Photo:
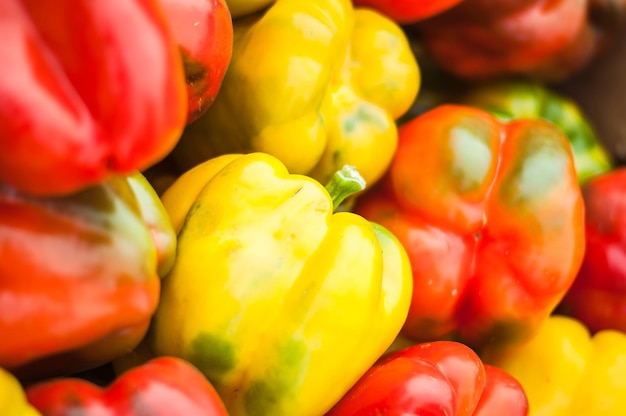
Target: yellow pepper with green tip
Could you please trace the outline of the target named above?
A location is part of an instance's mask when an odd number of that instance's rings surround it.
[[[196,365],[209,379],[218,391],[231,416],[251,415],[262,416],[318,416],[329,410],[382,354],[397,335],[407,315],[412,289],[411,271],[406,252],[395,237],[383,228],[354,213],[333,211],[345,196],[363,188],[363,183],[348,176],[353,170],[341,170],[325,188],[313,178],[290,173],[278,159],[262,153],[227,155],[212,159],[183,174],[161,197],[178,233],[178,254],[172,270],[163,280],[160,305],[154,317],[147,343],[154,354],[179,356]]]
[[[349,0],[278,0],[264,12],[234,20],[233,56],[217,98],[205,115],[187,127],[172,155],[183,171],[215,156],[230,153],[264,152],[279,158],[292,173],[305,174],[325,183],[345,164],[354,165],[369,185],[373,185],[387,168],[396,149],[397,137],[396,119],[406,112],[416,97],[420,83],[419,68],[404,32],[395,22],[369,9],[354,9]]]
[[[486,350],[483,355],[484,361],[507,371],[521,383],[528,397],[530,410],[529,416],[623,416],[626,412],[626,334],[613,330],[603,330],[592,336],[586,327],[579,321],[569,317],[554,315],[547,320],[537,334],[526,343],[504,350]]]
[[[13,416],[42,416],[39,412],[27,402],[26,396],[22,387],[17,378],[7,371],[1,368],[0,369],[0,415]]]

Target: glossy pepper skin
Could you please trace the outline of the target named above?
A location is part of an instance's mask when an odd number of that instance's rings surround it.
[[[394,153],[397,140],[397,130],[394,120],[407,110],[416,96],[419,86],[418,67],[405,35],[399,26],[386,17],[367,9],[353,9],[350,0],[279,0],[266,11],[234,22],[233,57],[219,94],[214,103],[200,119],[188,126],[172,155],[183,171],[213,157],[228,153],[264,152],[273,155],[283,162],[292,173],[306,174],[325,184],[344,164],[354,165],[370,187],[382,175]]]
[[[332,212],[338,200],[332,199],[343,186],[329,186],[330,192],[310,177],[289,173],[279,160],[267,154],[254,153],[245,155],[226,155],[209,160],[184,174],[161,197],[178,233],[178,255],[172,271],[163,281],[162,297],[148,337],[149,348],[157,355],[179,356],[195,364],[215,386],[231,415],[288,415],[315,416],[326,412],[385,351],[399,332],[408,310],[411,289],[410,266],[404,249],[388,231],[350,212]]]
[[[123,416],[139,416],[143,415],[162,416],[184,415],[189,416],[228,416],[224,406],[214,388],[198,370],[186,361],[173,357],[158,357],[121,375],[104,389],[88,381],[77,378],[65,378],[43,381],[28,387],[26,393],[29,402],[41,412],[42,416],[67,416],[71,415],[92,416],[108,415]]]
[[[194,121],[210,107],[219,91],[232,54],[233,33],[231,16],[225,0],[159,0],[162,9],[173,36],[178,44],[184,67],[187,90],[187,123]]]
[[[412,265],[414,288],[410,311],[402,333],[409,338],[424,342],[453,336],[478,350],[488,343],[514,343],[529,336],[552,311],[571,285],[582,260],[584,248],[584,205],[577,179],[570,147],[565,137],[553,124],[540,120],[521,120],[503,123],[486,111],[469,106],[441,105],[402,125],[398,150],[381,186],[369,190],[358,199],[354,210],[369,220],[380,223],[396,235],[407,250]]]
[[[528,80],[513,80],[509,79],[476,85],[461,97],[460,102],[464,104],[482,108],[493,113],[499,118],[507,121],[520,118],[545,119],[553,123],[562,130],[572,147],[575,165],[579,182],[583,183],[592,177],[609,171],[614,167],[609,155],[597,136],[591,124],[578,106],[576,102],[550,89],[539,83]]]
[[[550,82],[559,82],[567,79],[584,68],[602,52],[623,26],[626,3],[622,0],[595,0],[583,1],[561,0],[465,0],[455,7],[428,20],[417,22],[414,28],[424,48],[435,62],[443,68],[459,77],[475,81],[514,75],[523,75]]]
[[[496,416],[500,415],[521,416],[528,415],[528,401],[520,383],[507,373],[495,367],[484,365],[478,355],[464,344],[450,341],[437,341],[412,346],[387,354],[365,373],[351,389],[325,416],[412,416],[440,415],[455,416]]]
[[[27,402],[24,391],[17,378],[7,371],[1,368],[0,369],[0,414],[4,415],[19,416],[42,416],[39,412]]]
[[[405,24],[412,23],[432,17],[459,4],[462,0],[370,0],[353,0],[353,4],[358,7],[369,7],[378,11],[389,17],[400,24]]]
[[[158,161],[171,151],[179,138],[185,123],[186,109],[185,81],[180,56],[156,0],[64,0],[60,1],[6,0],[0,6],[0,60],[4,62],[0,90],[0,181],[8,183],[24,192],[40,195],[68,194],[103,181],[113,174],[124,174],[143,169]]]
[[[173,262],[176,240],[173,228],[162,208],[155,208],[160,202],[153,190],[133,191],[149,185],[137,174],[130,178],[114,177],[101,184],[71,195],[60,197],[44,197],[28,196],[4,184],[0,190],[0,277],[0,364],[22,378],[31,379],[71,373],[103,364],[133,348],[144,336],[159,299],[160,282],[158,272],[166,273]]]
[[[585,255],[578,275],[559,308],[560,312],[570,315],[581,321],[594,333],[603,329],[614,329],[626,332],[626,180],[626,168],[622,167],[596,177],[585,184],[582,189],[586,207],[586,217],[585,221],[586,243]]]
[[[547,319],[533,338],[523,344],[506,349],[486,350],[482,357],[484,361],[503,369],[515,377],[521,384],[527,394],[530,410],[530,416],[567,416],[571,415],[590,416],[614,416],[623,415],[626,408],[626,386],[623,380],[623,375],[626,371],[626,334],[613,330],[603,330],[591,337],[589,331],[581,322],[569,317],[554,315]]]

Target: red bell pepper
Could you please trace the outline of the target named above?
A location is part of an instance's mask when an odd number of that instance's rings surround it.
[[[128,173],[146,168],[168,154],[177,143],[185,123],[187,105],[182,60],[156,0],[3,0],[0,4],[0,60],[3,66],[0,87],[0,179],[25,192],[36,194],[68,194],[102,181],[115,173]]]
[[[230,12],[224,0],[159,0],[163,9],[169,25],[178,44],[184,65],[187,88],[188,105],[187,110],[187,123],[194,121],[199,117],[210,107],[218,93],[231,58],[233,38],[233,28]]]
[[[32,385],[26,389],[27,400],[44,416],[67,416],[71,415],[92,416],[108,415],[123,416],[138,416],[142,415],[159,416],[183,415],[188,416],[228,416],[224,404],[209,381],[194,367],[182,359],[171,357],[159,357],[132,369],[118,377],[108,388],[104,389],[86,380],[75,378],[52,379]]]
[[[473,80],[499,77],[514,74],[525,75],[552,82],[566,79],[583,68],[604,50],[606,46],[620,31],[626,10],[626,3],[622,1],[592,0],[588,1],[553,0],[465,0],[456,7],[425,21],[418,22],[415,26],[420,42],[429,56],[442,68],[460,77]]]
[[[519,382],[503,370],[484,364],[474,351],[463,344],[450,341],[440,341],[415,345],[388,354],[366,372],[345,396],[325,416],[370,416],[385,415],[389,416],[430,415],[467,416],[522,416],[528,414],[528,403],[527,398]]]
[[[523,119],[505,123],[483,110],[466,106],[447,105],[437,107],[400,126],[398,150],[380,186],[372,188],[356,201],[354,210],[370,220],[380,223],[397,236],[408,252],[413,272],[414,287],[409,315],[402,331],[406,337],[422,342],[454,336],[478,350],[487,343],[512,343],[527,338],[554,309],[572,283],[582,260],[584,248],[584,207],[570,145],[561,131],[552,124],[540,119]]]
[[[583,195],[586,206],[586,219],[585,223],[586,239],[585,255],[578,275],[559,308],[560,312],[573,316],[585,324],[593,334],[603,329],[615,329],[626,333],[626,168],[622,167],[593,178],[583,186]]]
[[[353,4],[358,7],[366,7],[374,9],[401,24],[412,23],[429,18],[449,9],[458,4],[463,0],[365,0],[353,0]]]

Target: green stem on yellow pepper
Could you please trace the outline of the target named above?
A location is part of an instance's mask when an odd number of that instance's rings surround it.
[[[333,210],[336,210],[339,206],[347,197],[365,189],[366,183],[355,167],[351,165],[344,165],[341,169],[336,172],[325,187],[331,197],[333,204]]]

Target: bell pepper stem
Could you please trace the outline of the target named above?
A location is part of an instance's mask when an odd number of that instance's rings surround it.
[[[325,187],[329,194],[333,203],[333,210],[336,210],[339,206],[347,197],[365,189],[366,183],[355,167],[351,165],[344,165],[341,169],[336,172]]]

